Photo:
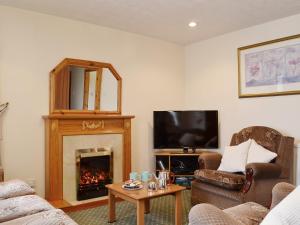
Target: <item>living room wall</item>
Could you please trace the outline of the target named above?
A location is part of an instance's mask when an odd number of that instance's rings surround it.
[[[184,56],[183,47],[174,44],[143,36],[129,33],[72,20],[1,6],[0,15],[0,102],[9,101],[10,105],[3,118],[3,139],[0,143],[2,164],[5,170],[6,179],[17,178],[26,180],[35,178],[37,191],[42,197],[44,193],[44,122],[41,115],[48,115],[49,105],[49,72],[65,57],[85,59],[112,63],[123,79],[123,115],[129,114],[137,116],[133,121],[132,134],[132,153],[133,169],[138,171],[152,168],[154,162],[152,144],[152,110],[178,109],[182,107],[184,98]]]
[[[220,118],[220,152],[229,142],[232,134],[244,127],[254,125],[263,125],[272,127],[287,135],[293,136],[300,142],[300,123],[298,117],[300,109],[300,95],[238,99],[237,90],[237,58],[236,51],[238,47],[300,33],[300,15],[293,16],[220,36],[183,47],[178,45],[143,36],[85,23],[8,7],[0,7],[0,102],[10,101],[10,107],[3,117],[3,138],[0,142],[1,157],[7,179],[16,178],[36,180],[36,187],[39,194],[44,196],[44,127],[42,115],[48,115],[49,95],[49,71],[65,57],[69,57],[108,62],[112,63],[123,78],[123,114],[132,114],[136,116],[133,122],[132,132],[133,170],[142,170],[151,169],[153,165],[152,132],[152,110],[180,109],[184,107],[188,109],[218,109]]]
[[[275,39],[300,33],[300,15],[296,15],[291,17],[285,18],[223,35],[207,40],[189,45],[185,49],[185,67],[186,71],[185,76],[185,107],[189,109],[215,109],[219,110],[220,122],[220,146],[219,151],[223,151],[225,145],[229,145],[232,134],[245,127],[255,125],[269,126],[279,131],[285,135],[294,136],[297,143],[300,139],[300,123],[299,119],[300,105],[300,95],[293,95],[272,97],[238,98],[238,75],[237,48],[253,44]]]

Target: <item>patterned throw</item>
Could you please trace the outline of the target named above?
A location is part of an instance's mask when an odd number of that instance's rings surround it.
[[[151,200],[151,204],[150,213],[145,215],[145,225],[171,225],[175,224],[174,218],[175,206],[175,201],[173,196],[165,196],[157,198]],[[106,225],[111,223],[106,222],[108,221],[108,206],[100,206],[100,207],[89,209],[73,212],[67,214],[80,225]],[[117,202],[116,214],[117,221],[111,225],[136,225],[136,209],[135,205],[126,201]],[[188,224],[188,213],[191,207],[191,195],[190,190],[185,190],[182,197],[183,205],[182,204],[183,222],[184,225]]]

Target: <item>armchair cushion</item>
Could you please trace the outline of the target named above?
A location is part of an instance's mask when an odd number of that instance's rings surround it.
[[[225,150],[221,161],[221,165],[219,166],[218,170],[222,171],[233,172],[245,172],[245,165],[246,165],[249,148],[252,140],[251,139],[247,140],[247,141],[235,146],[229,146],[225,147]]]
[[[267,149],[260,145],[253,139],[250,146],[248,154],[247,163],[247,164],[252,163],[268,163],[272,161],[273,159],[277,157],[277,154]]]
[[[281,173],[281,169],[280,165],[273,163],[250,163],[246,165],[246,170],[248,174],[249,171],[251,175],[252,173],[253,178],[256,179],[275,178],[279,178],[279,177]]]
[[[203,170],[197,170],[195,171],[195,175],[196,179],[206,183],[213,184],[213,185],[221,187],[232,190],[239,190],[243,187],[245,180],[245,175],[237,174],[221,171],[205,169],[201,169]]]

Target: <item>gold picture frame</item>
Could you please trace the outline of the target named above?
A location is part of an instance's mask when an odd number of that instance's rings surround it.
[[[246,46],[237,49],[238,61],[238,92],[239,98],[255,97],[272,96],[285,95],[300,94],[300,34],[295,35]]]

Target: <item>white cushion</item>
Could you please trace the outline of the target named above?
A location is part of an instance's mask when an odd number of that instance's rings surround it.
[[[269,212],[265,218],[262,222],[261,225],[287,225],[300,224],[300,203],[299,205],[300,199],[300,186],[299,186],[294,190],[285,198]]]
[[[252,140],[249,150],[248,155],[247,164],[250,163],[268,163],[278,156],[277,155],[277,154],[273,152],[268,150],[260,145],[254,140]]]
[[[249,149],[252,139],[249,139],[249,140],[238,145],[234,146],[229,146],[225,147],[225,150],[219,167],[218,170],[229,172],[244,172],[247,160],[248,153]]]

